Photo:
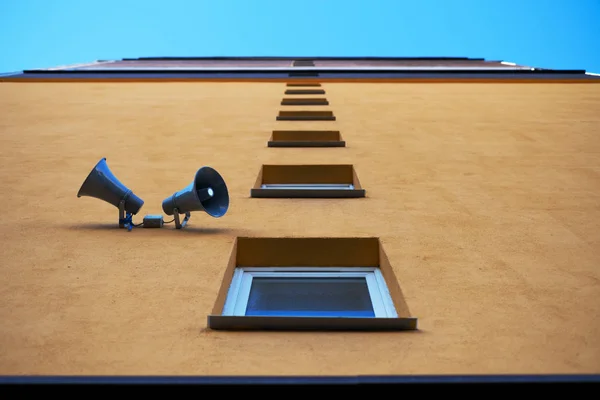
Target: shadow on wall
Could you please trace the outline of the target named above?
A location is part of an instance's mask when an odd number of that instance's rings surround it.
[[[242,229],[224,228],[212,228],[186,225],[185,229],[178,230],[173,226],[167,225],[160,229],[161,232],[168,231],[178,231],[185,235],[185,232],[200,234],[225,234],[237,236],[241,236],[248,235],[248,231]],[[74,224],[62,225],[61,227],[68,230],[79,231],[77,230],[86,231],[97,231],[110,230],[121,231],[124,233],[130,233],[119,227],[118,223],[80,223],[78,224]],[[145,228],[141,227],[134,228],[134,232],[141,229],[155,231],[157,229]],[[135,234],[133,231],[131,234]]]
[[[399,331],[379,331],[357,330],[319,330],[309,329],[277,330],[251,329],[239,331],[217,330],[211,329],[205,324],[193,330],[194,333],[199,332],[200,334],[220,337],[225,336],[236,336],[243,337],[253,333],[264,335],[268,333],[269,335],[286,337],[293,333],[294,335],[305,334],[309,335],[314,338],[323,337],[331,338],[331,335],[339,334],[345,337],[356,335],[360,337],[364,337],[365,332],[369,332],[369,336],[379,335],[383,337],[389,338],[393,337],[398,338]],[[416,330],[401,331],[402,336],[409,335],[426,335],[431,333],[420,328]]]

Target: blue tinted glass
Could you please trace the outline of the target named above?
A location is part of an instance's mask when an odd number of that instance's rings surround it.
[[[310,278],[253,277],[246,313],[247,316],[300,316],[323,317],[375,317],[374,312],[365,278],[360,277],[344,278],[315,277]]]

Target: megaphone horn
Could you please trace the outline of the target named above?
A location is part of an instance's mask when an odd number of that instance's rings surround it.
[[[168,215],[174,215],[177,230],[185,227],[191,216],[190,212],[195,211],[204,211],[213,217],[217,218],[226,214],[229,206],[229,197],[227,187],[222,177],[217,171],[210,167],[204,166],[197,171],[193,181],[186,187],[163,200],[162,207],[164,212]],[[186,214],[182,222],[180,219],[180,214]]]
[[[119,227],[130,230],[133,226],[131,219],[131,215],[137,214],[145,202],[136,195],[115,177],[109,168],[106,162],[106,158],[102,158],[91,171],[83,183],[77,194],[78,198],[84,196],[97,198],[119,208]]]

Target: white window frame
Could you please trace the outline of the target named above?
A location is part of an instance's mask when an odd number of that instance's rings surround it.
[[[245,316],[248,300],[254,277],[283,277],[287,278],[294,277],[302,278],[311,277],[334,277],[338,278],[361,277],[365,278],[373,307],[375,318],[394,318],[398,316],[384,278],[379,268],[371,267],[236,267],[224,306],[222,315],[229,316]]]
[[[260,189],[282,189],[305,190],[354,190],[354,184],[262,184]]]

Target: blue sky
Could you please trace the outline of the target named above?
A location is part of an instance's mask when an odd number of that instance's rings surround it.
[[[268,55],[325,56],[458,56],[503,60],[540,67],[566,69],[582,69],[600,74],[600,0],[367,0],[222,0],[204,1],[108,0],[96,1],[74,0],[3,0],[0,9],[0,72],[7,72],[108,59],[151,56],[264,56]]]

